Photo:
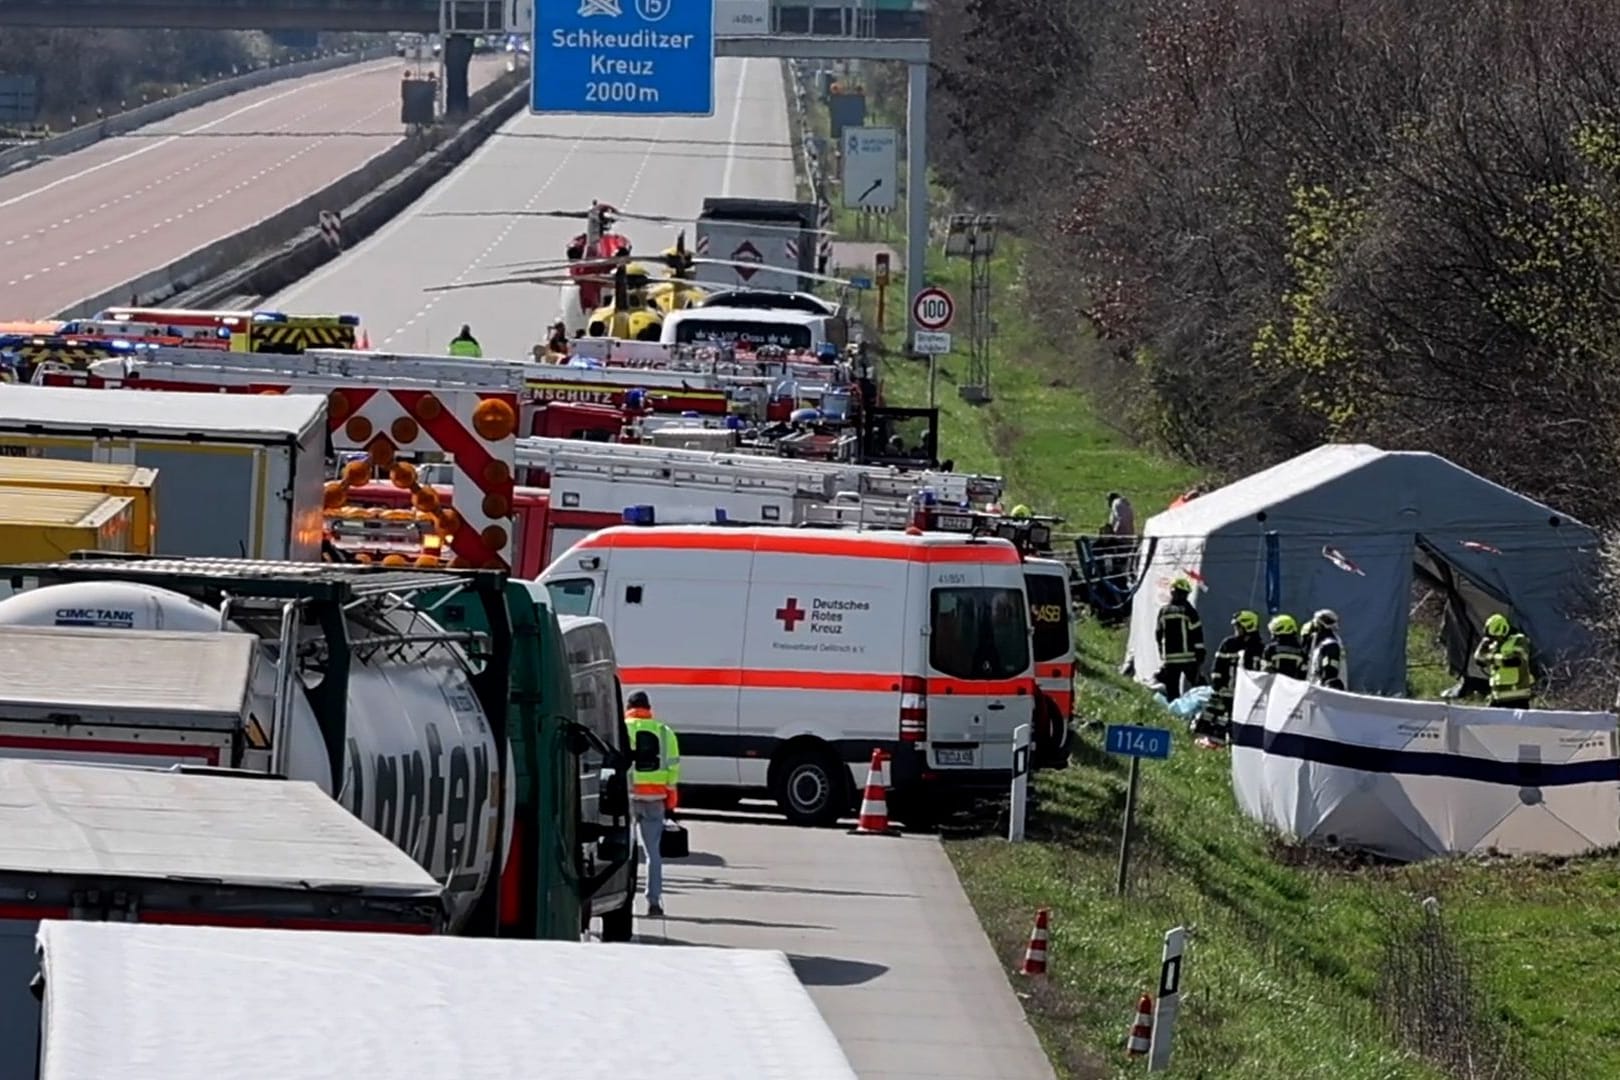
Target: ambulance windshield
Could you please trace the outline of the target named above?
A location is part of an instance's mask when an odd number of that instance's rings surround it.
[[[547,586],[553,611],[558,615],[568,615],[585,616],[590,615],[595,585],[589,577],[549,582]]]
[[[1027,603],[1023,590],[1000,588],[938,588],[932,593],[930,665],[945,676],[968,680],[1003,680],[1025,675],[1030,663]]]
[[[1070,630],[1066,614],[1067,582],[1058,575],[1030,573],[1025,579],[1032,619],[1034,654],[1037,662],[1046,662],[1064,657],[1070,650]]]

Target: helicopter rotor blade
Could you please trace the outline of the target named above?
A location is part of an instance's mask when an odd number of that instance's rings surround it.
[[[495,287],[499,286],[531,284],[536,285],[559,285],[582,279],[563,276],[533,275],[529,276],[516,275],[507,277],[424,287],[423,292],[443,292],[457,290]],[[612,279],[598,279],[609,283]]]
[[[425,217],[482,217],[515,218],[528,217],[582,219],[588,216],[588,211],[542,210],[469,210],[465,211],[434,211],[421,215]],[[694,225],[707,222],[711,219],[645,214],[619,210],[609,212],[609,217],[615,220],[629,220],[670,225]],[[790,225],[748,222],[744,226],[752,231],[798,234],[805,233],[830,236],[836,235],[836,231]]]

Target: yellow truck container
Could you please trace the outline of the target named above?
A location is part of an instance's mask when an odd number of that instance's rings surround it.
[[[133,502],[133,525],[129,551],[141,554],[152,554],[156,527],[154,515],[158,469],[127,464],[116,464],[41,458],[0,456],[0,487],[41,488],[91,492],[130,498]]]
[[[81,549],[121,553],[131,553],[135,502],[130,498],[91,492],[19,487],[0,487],[0,562],[58,561]]]

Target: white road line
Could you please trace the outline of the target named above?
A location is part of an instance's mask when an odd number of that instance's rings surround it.
[[[727,152],[722,178],[721,197],[729,197],[731,193],[732,179],[736,157],[737,141],[743,102],[743,90],[749,67],[749,60],[743,59],[739,65],[739,71],[735,95],[734,108],[729,130]]]
[[[161,148],[183,137],[208,130],[231,119],[288,97],[316,87],[371,73],[375,69],[373,65],[361,65],[361,70],[351,71],[335,77],[295,87],[236,110],[217,119],[165,138],[153,141],[139,149],[84,169],[0,202],[1,210],[53,189]]]

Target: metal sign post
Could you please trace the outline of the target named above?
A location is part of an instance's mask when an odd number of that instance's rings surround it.
[[[667,116],[712,116],[715,108],[715,0],[535,0],[531,69],[530,112],[536,114]]]
[[[1172,734],[1166,729],[1125,725],[1109,725],[1106,730],[1105,750],[1110,753],[1131,758],[1116,883],[1116,895],[1125,896],[1127,887],[1131,837],[1133,830],[1141,761],[1144,757],[1161,760],[1169,758]]]
[[[1148,1072],[1161,1072],[1169,1069],[1175,1021],[1179,1007],[1179,990],[1186,937],[1185,929],[1177,926],[1165,934],[1159,989],[1155,1009],[1148,1066]]]
[[[1022,723],[1014,731],[1013,777],[1011,784],[1008,842],[1018,842],[1024,840],[1027,809],[1029,770],[1031,753],[1032,725]]]

